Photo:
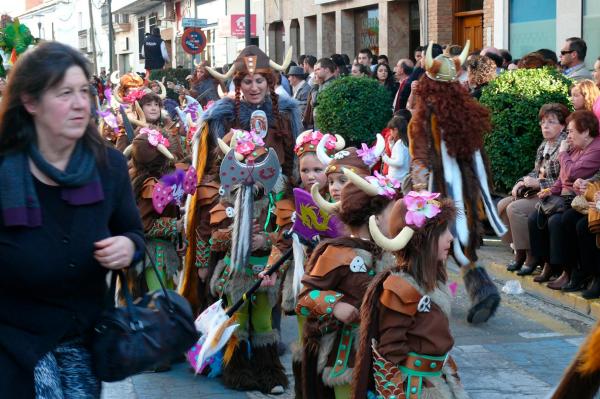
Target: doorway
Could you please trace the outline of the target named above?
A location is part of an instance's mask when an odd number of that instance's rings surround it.
[[[470,51],[480,51],[483,47],[483,0],[454,0],[454,19],[453,42],[463,47],[467,40],[471,41]]]

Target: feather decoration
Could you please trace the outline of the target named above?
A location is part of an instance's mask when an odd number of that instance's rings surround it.
[[[234,203],[235,215],[233,226],[232,235],[231,265],[232,271],[230,278],[233,278],[237,272],[242,270],[247,265],[251,251],[253,219],[253,202],[254,202],[253,187],[255,186],[241,185],[237,191]]]
[[[236,335],[234,333],[230,339],[227,345],[223,355],[222,361],[222,365],[224,366],[228,365],[231,360],[236,349],[239,344],[239,341]]]

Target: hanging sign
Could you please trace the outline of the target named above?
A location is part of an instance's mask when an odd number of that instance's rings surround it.
[[[203,31],[199,28],[186,28],[182,36],[182,48],[186,53],[194,55],[202,53],[206,46],[207,42],[206,36]]]

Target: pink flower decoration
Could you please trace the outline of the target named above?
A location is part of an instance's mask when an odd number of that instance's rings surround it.
[[[407,225],[413,225],[419,228],[425,224],[426,219],[431,219],[441,212],[439,201],[434,200],[440,196],[440,193],[419,192],[421,193],[411,191],[403,198],[404,202],[407,207],[407,212],[405,220]]]
[[[361,147],[363,149],[357,150],[357,154],[367,166],[371,167],[377,162],[379,158],[375,153],[375,147],[371,148],[366,144],[362,142]]]
[[[145,95],[145,91],[143,89],[139,89],[131,92],[123,98],[124,101],[130,104],[134,103],[134,102],[139,100]]]
[[[166,138],[158,131],[153,129],[147,128],[142,128],[139,134],[141,135],[145,134],[148,136],[148,140],[149,144],[155,147],[156,147],[160,144],[161,144],[168,148],[170,145],[170,143],[167,138]]]
[[[320,141],[323,136],[321,132],[319,131],[313,131],[309,134],[307,134],[301,137],[302,139],[300,143],[295,145],[294,149],[295,153],[300,148],[306,144],[312,144],[316,147]],[[326,146],[327,148],[327,143]]]
[[[240,154],[246,156],[254,151],[256,147],[260,147],[264,146],[264,142],[260,136],[256,134],[255,130],[248,131],[238,130],[233,130],[236,138],[236,146],[235,151]]]
[[[373,176],[367,176],[365,179],[372,185],[378,188],[379,194],[388,198],[393,199],[396,194],[396,189],[400,188],[400,182],[393,178],[386,176],[380,174],[379,172],[375,171]]]

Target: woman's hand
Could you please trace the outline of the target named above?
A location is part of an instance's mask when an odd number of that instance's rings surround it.
[[[575,192],[579,195],[580,195],[584,194],[589,184],[589,180],[578,178],[573,184],[573,188]]]
[[[343,302],[338,302],[334,305],[333,312],[333,316],[340,321],[346,324],[351,323],[359,319],[359,312],[357,308],[347,303]]]
[[[568,141],[568,140],[564,139],[566,140],[562,140],[559,149],[559,153],[566,152],[568,151],[570,147]]]
[[[135,245],[133,241],[127,237],[123,236],[113,236],[94,243],[95,250],[94,253],[94,258],[104,267],[113,270],[121,269],[131,265],[135,250]]]
[[[261,283],[261,287],[265,287],[274,286],[276,282],[277,278],[276,272],[271,275],[267,275],[266,272],[267,271],[263,271],[258,274],[258,277],[262,279],[263,280]]]
[[[551,190],[549,189],[543,189],[545,190],[541,190],[538,194],[538,198],[542,199],[547,197],[551,195]]]
[[[516,183],[511,192],[512,197],[517,197],[517,195],[519,188],[524,186],[525,185],[524,181],[520,181]]]
[[[531,188],[536,189],[540,188],[540,186],[539,179],[530,176],[526,176],[524,179],[524,185]]]

